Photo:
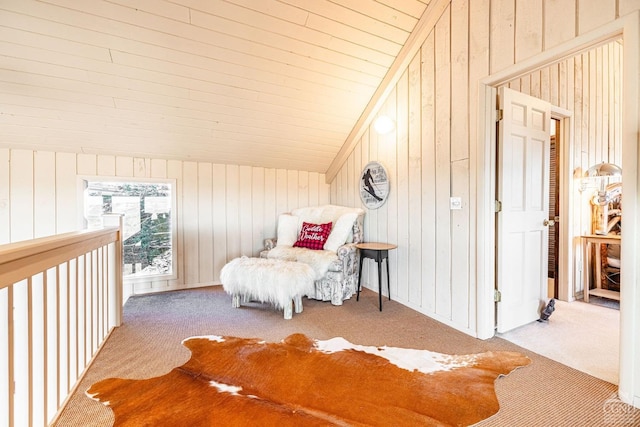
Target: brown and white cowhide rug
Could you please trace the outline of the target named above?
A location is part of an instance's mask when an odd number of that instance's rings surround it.
[[[161,377],[139,380],[111,378],[96,383],[87,390],[87,395],[114,409],[116,426],[245,426],[249,425],[272,426],[390,426],[457,426],[473,424],[496,413],[499,407],[494,388],[495,379],[531,362],[526,356],[513,352],[489,352],[466,355],[448,355],[423,350],[353,345],[341,337],[319,342],[300,334],[293,334],[280,343],[270,343],[255,339],[210,336],[188,338],[182,343],[193,352],[191,360]]]

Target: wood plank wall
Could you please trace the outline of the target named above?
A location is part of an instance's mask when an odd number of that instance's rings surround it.
[[[177,267],[178,275],[176,280],[136,283],[134,288],[125,289],[125,294],[184,288],[219,283],[219,271],[227,261],[241,255],[258,255],[265,238],[275,237],[277,215],[298,207],[329,203],[329,188],[324,175],[315,172],[171,160],[36,151],[17,149],[0,149],[0,244],[13,242],[71,231],[79,229],[79,212],[82,196],[78,190],[78,176],[175,179],[177,198]]]
[[[612,0],[589,2],[585,0],[535,0],[524,2],[512,0],[452,0],[385,102],[379,113],[388,115],[396,121],[396,131],[386,135],[377,135],[372,126],[360,139],[331,183],[331,200],[338,204],[361,206],[357,188],[360,171],[367,162],[376,160],[385,165],[390,176],[391,190],[387,203],[377,210],[367,212],[365,219],[365,238],[369,241],[387,241],[398,245],[398,249],[390,252],[391,295],[393,299],[471,335],[476,334],[475,229],[475,173],[478,108],[477,85],[479,80],[614,19],[637,8],[637,4]],[[512,82],[510,86],[543,98],[562,108],[574,111],[575,125],[574,166],[583,168],[599,160],[620,161],[619,108],[621,48],[614,42]],[[377,277],[371,264],[363,274],[363,284],[377,291]],[[449,210],[451,196],[462,197],[462,210]]]

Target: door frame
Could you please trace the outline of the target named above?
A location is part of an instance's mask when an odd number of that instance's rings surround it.
[[[622,240],[621,257],[626,266],[621,272],[621,281],[627,285],[621,288],[620,319],[620,377],[618,395],[623,402],[640,407],[640,361],[636,361],[640,352],[640,342],[636,337],[640,331],[640,318],[636,318],[635,313],[640,313],[639,272],[635,261],[640,253],[640,229],[638,187],[638,146],[640,135],[639,115],[640,108],[640,11],[636,11],[598,28],[480,80],[478,88],[478,131],[476,144],[471,162],[475,167],[477,202],[476,252],[477,278],[477,336],[483,340],[494,336],[495,320],[494,294],[496,275],[495,237],[496,163],[496,109],[497,87],[501,84],[571,57],[616,38],[623,37],[623,79],[624,95],[622,103],[622,150],[625,156],[623,172],[623,190],[625,194],[625,236],[629,236]],[[569,183],[569,193],[575,190],[575,183]],[[571,147],[573,142],[569,134],[567,146]],[[575,258],[567,253],[569,263]],[[569,232],[569,223],[565,229]]]
[[[561,157],[558,172],[558,191],[560,228],[558,240],[556,245],[558,268],[558,274],[555,278],[558,291],[558,299],[565,301],[573,301],[574,270],[572,266],[575,252],[578,250],[577,245],[571,245],[571,230],[573,230],[574,204],[571,200],[571,195],[576,192],[575,179],[568,179],[568,171],[574,171],[573,157],[571,151],[573,144],[571,128],[573,128],[573,115],[572,111],[552,105],[551,110],[551,119],[558,120],[560,128],[560,135],[558,139],[562,144],[556,154]]]

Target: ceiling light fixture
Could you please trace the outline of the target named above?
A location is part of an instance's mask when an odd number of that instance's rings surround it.
[[[395,124],[393,120],[387,116],[384,115],[377,117],[374,123],[374,128],[378,134],[386,134],[390,132],[395,129]]]

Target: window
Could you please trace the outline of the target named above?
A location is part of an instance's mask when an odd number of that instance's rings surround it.
[[[102,227],[102,213],[119,213],[124,215],[123,222],[124,245],[123,252],[124,264],[123,273],[125,279],[144,278],[160,275],[174,275],[174,221],[172,215],[174,203],[173,182],[163,182],[112,181],[84,179],[84,218],[88,228]]]

